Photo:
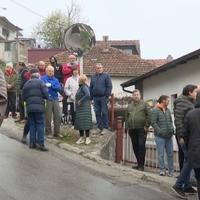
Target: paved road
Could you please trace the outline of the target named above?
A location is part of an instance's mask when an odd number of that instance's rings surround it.
[[[90,169],[89,167],[84,167],[81,163],[83,163],[84,159],[80,160],[80,163],[78,158],[72,160],[54,152],[55,151],[41,152],[34,150],[29,150],[28,147],[20,143],[1,134],[0,135],[0,180],[0,199],[3,200],[103,200],[157,200],[167,200],[174,199],[165,192],[161,192],[156,185],[141,185],[136,182],[130,184],[118,181],[107,176]],[[93,162],[85,160],[87,164]],[[70,155],[74,158],[77,156],[75,155]],[[116,173],[113,177],[117,177]]]

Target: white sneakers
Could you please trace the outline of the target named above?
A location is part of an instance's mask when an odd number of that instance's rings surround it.
[[[83,144],[85,142],[84,137],[80,137],[76,143],[77,144]]]
[[[103,131],[101,129],[97,128],[97,129],[93,131],[93,134],[97,135],[101,133]]]
[[[87,136],[85,141],[84,137],[80,137],[76,143],[77,144],[81,144],[85,143],[87,145],[91,143],[91,139],[88,137]]]
[[[102,135],[108,134],[109,130],[108,129],[104,129],[99,133]]]
[[[86,144],[87,145],[91,143],[91,139],[88,137],[86,137],[85,145]]]

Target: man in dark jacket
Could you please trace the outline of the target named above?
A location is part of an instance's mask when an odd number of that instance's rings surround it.
[[[198,94],[195,109],[189,112],[188,113],[185,118],[184,123],[183,135],[186,146],[188,153],[188,159],[189,163],[194,170],[195,172],[195,176],[197,180],[198,199],[200,200],[200,152],[199,154],[200,150],[200,97]]]
[[[132,145],[135,156],[137,160],[137,166],[132,169],[137,169],[144,172],[145,154],[146,151],[145,146],[147,134],[147,131],[149,127],[150,123],[150,106],[145,102],[141,99],[141,95],[139,90],[137,89],[133,91],[132,96],[132,101],[128,106],[125,116],[125,124],[126,132],[128,131],[130,137],[132,142]]]
[[[47,150],[44,145],[44,119],[45,103],[44,99],[48,99],[48,92],[47,88],[44,83],[44,82],[39,79],[39,70],[37,69],[32,69],[31,72],[31,80],[25,83],[24,88],[23,86],[22,95],[23,99],[26,103],[26,106],[28,117],[30,129],[30,148],[36,148],[39,150],[43,151],[47,151]]]
[[[108,106],[107,106],[109,98],[111,95],[112,88],[112,84],[111,79],[108,73],[103,72],[103,67],[101,63],[97,63],[99,64],[96,64],[96,74],[92,75],[90,85],[90,90],[91,98],[94,102],[94,108],[96,116],[97,124],[97,132],[101,133],[102,135],[106,133],[108,128]]]
[[[186,193],[194,193],[196,192],[192,187],[190,183],[190,179],[191,167],[189,166],[188,159],[188,155],[183,137],[184,137],[183,133],[184,119],[186,115],[189,111],[194,109],[194,103],[196,99],[197,91],[197,86],[195,85],[188,85],[183,88],[183,90],[182,95],[174,101],[174,114],[175,120],[176,132],[177,142],[179,146],[179,151],[183,151],[183,160],[184,160],[182,169],[180,174],[175,184],[172,188],[172,189],[178,196],[182,198],[186,198],[185,192]]]

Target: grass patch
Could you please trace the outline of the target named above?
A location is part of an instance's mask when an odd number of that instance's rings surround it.
[[[62,137],[64,138],[60,138],[61,142],[71,144],[73,144],[78,140],[79,136],[77,134],[70,132],[67,133],[67,134]]]

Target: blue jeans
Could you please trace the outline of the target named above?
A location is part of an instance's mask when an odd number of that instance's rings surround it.
[[[33,111],[32,113],[28,113],[28,117],[30,128],[30,144],[36,144],[43,145],[44,143],[44,113],[35,112],[35,114]]]
[[[182,188],[184,189],[189,188],[191,187],[190,180],[190,174],[192,169],[190,165],[189,164],[188,159],[188,155],[185,144],[181,145],[180,143],[183,152],[184,154],[184,160],[183,167],[177,180],[175,184],[176,187]]]
[[[157,148],[158,158],[159,165],[160,171],[165,171],[165,166],[164,155],[164,151],[166,151],[167,156],[168,168],[169,174],[172,174],[174,172],[173,159],[173,145],[172,138],[166,139],[168,138],[163,138],[155,136],[155,140]]]
[[[104,129],[102,128],[108,129],[108,108],[107,104],[108,102],[108,98],[104,96],[105,97],[94,97],[94,109],[96,117],[97,123],[97,127],[100,129]]]

